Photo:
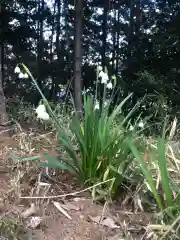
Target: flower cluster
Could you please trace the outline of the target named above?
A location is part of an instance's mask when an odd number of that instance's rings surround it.
[[[45,105],[41,104],[36,108],[35,112],[36,110],[37,118],[44,120],[49,120],[49,118],[50,118],[48,113],[47,113]]]
[[[103,71],[103,70],[101,66],[100,65],[98,69],[99,71],[99,76],[101,79],[101,84],[106,84],[106,86],[108,89],[112,89],[113,87],[112,83],[113,82],[109,81],[109,77],[107,73]]]
[[[16,68],[14,70],[15,73],[19,74],[18,77],[22,79],[22,78],[27,79],[28,78],[28,74],[26,73],[21,72],[21,70],[17,65]]]

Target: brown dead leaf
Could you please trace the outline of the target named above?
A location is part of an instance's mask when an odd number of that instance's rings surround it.
[[[67,217],[67,218],[72,219],[71,217],[63,207],[63,205],[62,205],[58,202],[52,201],[53,205],[62,213]]]
[[[67,202],[66,204],[62,206],[64,208],[68,210],[73,210],[77,211],[80,210],[80,207],[70,202]]]
[[[33,202],[30,207],[31,208],[29,208],[26,210],[21,214],[23,218],[27,218],[31,216],[36,213],[37,213],[37,208]]]
[[[106,226],[112,229],[116,229],[121,227],[117,225],[116,225],[114,221],[114,220],[109,217],[104,217],[104,218],[101,216],[96,216],[94,217],[89,215],[90,220],[96,223],[100,224],[104,226]]]
[[[125,234],[121,233],[120,234],[113,236],[110,237],[106,240],[124,240],[126,239],[122,236]]]

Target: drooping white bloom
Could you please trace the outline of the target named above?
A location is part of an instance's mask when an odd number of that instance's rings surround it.
[[[37,118],[44,120],[49,120],[49,115],[46,111],[46,107],[42,104],[41,104],[35,109],[37,110],[35,110],[37,114]]]
[[[27,79],[28,78],[28,74],[26,73],[24,73],[24,78]]]
[[[132,131],[134,130],[134,127],[131,125],[130,124],[129,130]]]
[[[46,112],[46,108],[45,105],[41,104],[35,109],[37,110],[35,110],[37,114],[41,112]]]
[[[17,65],[14,70],[14,73],[20,73],[21,71],[19,67]]]
[[[48,113],[46,112],[42,112],[38,114],[37,117],[38,118],[44,120],[49,120],[49,118],[50,118]]]
[[[109,79],[107,72],[106,74],[105,72],[101,80],[102,85],[103,84],[107,84],[107,83]]]
[[[144,124],[141,120],[138,125],[141,129],[142,128],[144,127]]]
[[[24,78],[24,75],[21,71],[18,76],[20,79]]]
[[[103,77],[104,73],[103,71],[100,71],[99,76],[101,79]]]
[[[98,66],[98,70],[101,72],[103,70],[102,66]]]
[[[109,89],[112,89],[113,87],[112,83],[110,82],[109,82],[106,87]]]
[[[102,71],[99,73],[99,77],[101,78],[101,83],[103,84],[107,84],[107,83],[109,79],[108,74]]]
[[[97,110],[99,110],[100,106],[99,107],[99,102],[97,100],[94,106],[94,109]]]
[[[110,102],[106,101],[104,103],[104,107],[106,107],[109,103]]]

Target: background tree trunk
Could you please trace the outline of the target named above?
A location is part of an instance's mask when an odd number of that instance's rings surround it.
[[[82,28],[83,10],[83,0],[76,0],[75,9],[75,57],[74,76],[74,91],[75,101],[76,113],[79,118],[82,116],[82,85],[82,81],[81,77],[82,73],[81,74],[82,69],[81,65],[82,61]]]
[[[104,68],[107,64],[106,63],[106,58],[107,42],[107,31],[108,23],[107,25],[108,16],[109,0],[104,0],[103,18],[102,29],[103,33],[102,34],[102,65]]]
[[[5,7],[3,3],[1,3],[0,6],[0,124],[4,125],[7,121],[7,118],[6,107],[4,94],[3,89],[3,85],[1,84],[5,81],[3,81],[4,73],[3,75],[4,63],[4,48],[3,31],[3,14]],[[1,127],[0,129],[1,131]]]
[[[38,11],[38,15],[39,19],[38,24],[38,33],[37,50],[37,72],[38,70],[37,77],[37,81],[40,88],[42,88],[42,78],[41,80],[42,66],[43,50],[43,18],[44,4],[44,0],[39,0]]]

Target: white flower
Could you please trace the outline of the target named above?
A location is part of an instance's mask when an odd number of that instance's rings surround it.
[[[102,66],[98,66],[98,70],[101,72],[103,70]]]
[[[133,131],[134,129],[135,128],[131,125],[129,128],[130,131]]]
[[[35,110],[37,114],[37,118],[39,118],[43,120],[49,120],[49,115],[46,111],[46,107],[42,104],[41,104],[35,109],[37,110]]]
[[[101,78],[101,83],[103,84],[107,84],[107,83],[109,79],[108,74],[102,71],[99,73],[99,77]]]
[[[113,87],[112,83],[110,81],[107,85],[108,90],[109,89],[112,89]]]
[[[46,112],[42,112],[38,114],[37,117],[38,118],[44,120],[49,120],[49,118],[50,118],[48,113]]]
[[[17,65],[15,69],[14,68],[14,73],[20,73],[21,71],[19,67]]]
[[[35,110],[37,114],[41,112],[46,112],[46,108],[45,105],[41,104],[35,109],[37,110]]]
[[[99,107],[99,102],[97,100],[94,107],[95,110],[99,110],[100,106]]]
[[[144,127],[144,124],[141,120],[138,125],[141,129],[142,128]]]
[[[26,79],[28,78],[28,74],[26,72],[24,75],[25,80]]]
[[[21,79],[24,78],[24,74],[21,72],[20,72],[18,77]]]
[[[104,102],[104,107],[106,107],[107,106],[109,102],[107,101]]]
[[[102,71],[100,71],[99,76],[101,79],[104,75],[104,72]]]

